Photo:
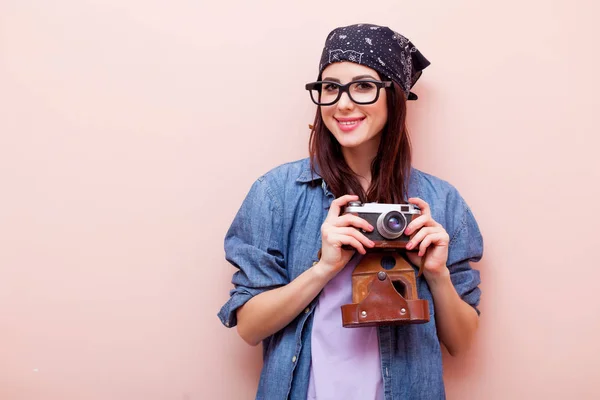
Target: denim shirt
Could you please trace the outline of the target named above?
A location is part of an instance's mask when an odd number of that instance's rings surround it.
[[[286,285],[313,265],[321,245],[320,229],[334,197],[318,174],[311,172],[309,159],[304,159],[277,167],[259,178],[252,186],[225,237],[226,259],[238,270],[233,274],[230,298],[217,314],[225,326],[233,327],[237,324],[236,310],[257,294]],[[385,400],[409,399],[445,399],[440,342],[436,330],[434,303],[426,281],[422,276],[417,279],[418,297],[429,301],[430,322],[423,324],[378,327],[379,346]],[[476,309],[480,301],[479,271],[472,269],[470,263],[480,260],[483,250],[483,240],[471,210],[455,188],[445,181],[412,168],[408,188],[408,197],[418,197],[429,203],[433,219],[442,225],[450,236],[449,253],[447,262],[452,282],[461,298]],[[310,342],[313,312],[318,296],[303,311],[284,328],[263,340],[263,366],[256,398],[270,400],[306,400],[309,380],[311,357]]]

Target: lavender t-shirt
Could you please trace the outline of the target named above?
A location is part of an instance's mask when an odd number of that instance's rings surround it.
[[[377,331],[376,327],[343,328],[340,306],[352,303],[352,293],[351,276],[355,267],[363,257],[357,253],[344,268],[324,288],[316,305],[311,338],[312,356],[307,400],[336,400],[340,399],[351,400],[383,400],[383,387]]]

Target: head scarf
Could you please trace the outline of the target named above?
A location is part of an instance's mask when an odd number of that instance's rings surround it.
[[[367,66],[400,85],[409,100],[416,100],[418,96],[410,91],[421,75],[423,69],[427,67],[430,63],[408,39],[387,27],[368,24],[359,24],[336,28],[330,32],[326,40],[320,63],[319,74],[319,80],[321,79],[323,70],[332,63],[344,61],[348,61]]]

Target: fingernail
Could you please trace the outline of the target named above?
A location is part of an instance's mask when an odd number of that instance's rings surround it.
[[[406,228],[404,233],[407,235],[411,234],[410,233],[410,229],[408,228]]]
[[[410,250],[413,246],[413,244],[409,242],[406,246],[406,248]]]
[[[373,231],[374,229],[374,227],[370,225],[369,228],[370,226],[370,231]]]

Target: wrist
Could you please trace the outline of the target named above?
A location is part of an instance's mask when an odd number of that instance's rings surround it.
[[[322,260],[314,262],[311,268],[317,279],[327,282],[332,279],[335,275],[335,267],[331,266]]]
[[[452,284],[450,277],[450,273],[447,267],[444,266],[439,272],[432,273],[424,270],[424,275],[430,288],[432,292],[448,286]]]

